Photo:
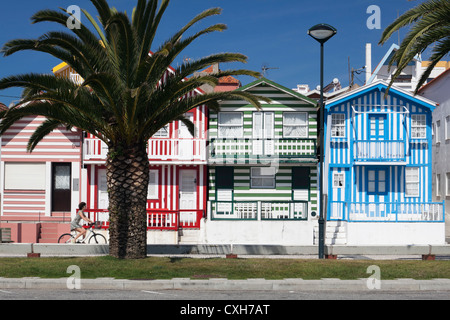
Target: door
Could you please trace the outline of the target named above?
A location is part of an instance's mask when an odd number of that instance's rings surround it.
[[[196,223],[196,211],[183,211],[185,210],[195,210],[197,207],[197,170],[179,170],[179,209],[182,210],[180,213],[180,223]]]
[[[253,112],[253,155],[274,155],[274,112]]]
[[[367,191],[369,206],[369,217],[378,217],[385,216],[387,211],[387,204],[386,204],[388,200],[387,196],[388,190],[388,173],[387,169],[381,168],[368,168],[367,171]]]
[[[101,209],[108,209],[109,203],[109,199],[107,189],[106,169],[99,169],[98,172],[98,208]]]
[[[193,137],[191,133],[189,131],[186,125],[181,121],[179,121],[179,145],[178,143],[179,153],[180,159],[187,160],[193,160]],[[185,118],[191,120],[189,121],[193,122],[193,113],[186,113]]]
[[[71,211],[71,163],[53,163],[52,168],[52,211]]]
[[[369,115],[369,128],[370,152],[370,159],[379,160],[384,159],[387,153],[386,147],[387,147],[385,140],[386,140],[386,115]]]

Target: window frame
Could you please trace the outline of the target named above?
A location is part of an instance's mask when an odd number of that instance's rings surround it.
[[[331,125],[330,130],[331,138],[346,138],[346,117],[345,113],[332,113],[331,116]],[[336,135],[335,136],[336,131],[333,130],[336,130],[337,129],[340,133],[342,129],[343,134],[342,136]],[[334,121],[341,121],[344,123],[340,124],[335,124]],[[333,119],[336,117],[341,117],[344,119]],[[335,132],[334,134],[333,131]]]
[[[419,197],[420,195],[420,167],[406,167],[405,170],[405,197]],[[409,170],[415,170],[417,174],[417,176],[416,180],[410,181],[408,181],[408,177],[407,172]],[[408,184],[416,184],[417,186],[417,194],[409,194],[408,191],[408,187],[407,189]]]
[[[300,112],[294,111],[296,112],[292,112],[288,111],[290,112],[283,112],[283,138],[308,138],[309,136],[309,113],[307,112]],[[287,124],[285,119],[285,115],[297,115],[304,115],[304,124]],[[305,129],[305,135],[286,135],[287,131],[286,133],[285,127],[304,127]]]
[[[229,138],[233,139],[234,138],[243,138],[244,136],[244,116],[243,112],[232,111],[226,111],[224,112],[219,112],[217,116],[217,137],[220,138],[225,138],[223,139]],[[224,114],[239,114],[240,120],[240,124],[221,124],[221,116]],[[240,128],[239,133],[237,136],[223,136],[221,133],[221,127],[229,127]]]
[[[427,125],[427,119],[425,114],[411,114],[411,139],[426,139],[427,137],[427,129],[426,131]],[[415,129],[419,131],[417,131],[416,130],[416,134],[419,133],[419,136],[413,136]],[[424,118],[419,121],[417,118],[420,118]],[[423,120],[423,125],[422,123]]]
[[[250,185],[252,189],[275,189],[276,187],[276,172],[275,167],[251,167],[250,170]],[[273,170],[273,174],[267,175],[268,174],[263,174],[255,175],[254,173],[255,169],[266,169]],[[254,181],[258,179],[261,179],[261,181],[265,181],[262,179],[269,179],[273,182],[270,186],[268,185],[263,185],[261,182],[261,185],[256,185],[255,186]]]

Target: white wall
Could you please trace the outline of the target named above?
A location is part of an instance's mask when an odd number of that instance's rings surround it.
[[[347,223],[347,245],[441,245],[445,244],[445,224],[440,222],[434,223],[414,223],[410,222],[404,223],[384,223],[376,222],[372,223],[368,222],[353,222],[351,223]]]

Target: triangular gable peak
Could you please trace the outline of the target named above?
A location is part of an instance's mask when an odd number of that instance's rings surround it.
[[[265,78],[261,78],[240,88],[236,91],[245,91],[253,94],[270,98],[272,101],[268,105],[275,107],[278,105],[284,105],[291,104],[299,106],[310,107],[317,108],[317,102],[299,93],[285,87],[279,84],[269,80]],[[266,102],[262,102],[263,106],[267,104]]]
[[[381,112],[385,112],[392,107],[401,107],[403,111],[402,112],[408,113],[414,111],[410,109],[408,105],[419,106],[432,111],[436,108],[437,103],[428,99],[415,95],[405,90],[392,86],[389,90],[387,95],[385,94],[388,89],[388,84],[384,81],[381,80],[374,83],[359,88],[346,94],[340,96],[334,99],[328,100],[325,106],[326,110],[329,110],[334,107],[345,105],[352,108],[356,112],[364,112],[359,109],[362,107],[366,108],[371,106],[371,112],[378,110]]]
[[[392,44],[391,46],[381,60],[371,75],[369,79],[366,84],[370,84],[376,80],[381,70],[384,66],[388,66],[390,60],[395,53],[400,47],[396,44]],[[415,65],[416,61],[421,62],[421,57],[417,54],[413,59],[408,65],[410,66]],[[380,74],[380,76],[387,77],[391,78],[390,77],[391,75]],[[372,70],[368,70],[369,73]]]

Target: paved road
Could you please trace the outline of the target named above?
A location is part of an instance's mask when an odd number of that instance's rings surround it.
[[[0,300],[177,300],[216,301],[218,305],[231,304],[233,300],[239,300],[252,301],[256,304],[260,301],[264,301],[270,304],[270,301],[321,300],[450,300],[450,291],[386,291],[378,290],[356,291],[339,290],[325,291],[272,291],[214,291],[208,290],[204,291],[200,290],[159,290],[155,291],[145,290],[73,290],[31,289],[0,289]]]

